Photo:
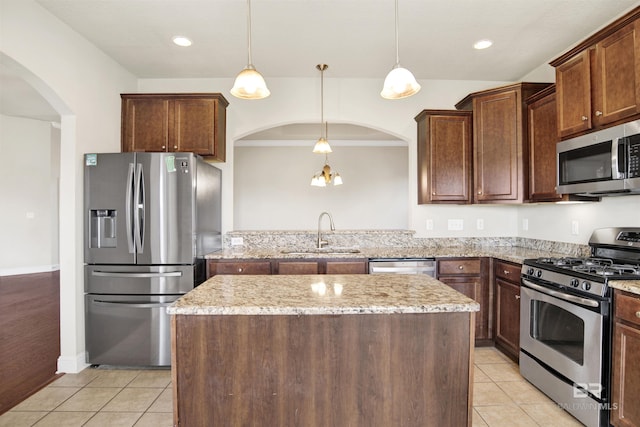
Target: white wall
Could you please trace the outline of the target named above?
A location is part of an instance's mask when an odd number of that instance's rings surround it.
[[[322,169],[326,156],[312,153],[313,142],[309,142],[304,146],[276,146],[259,141],[251,141],[255,146],[236,146],[234,158],[234,226],[235,230],[286,229],[308,230],[315,228],[319,214],[324,211],[330,212],[338,229],[360,229],[365,228],[388,229],[408,229],[408,195],[407,146],[357,146],[332,143],[333,153],[329,154],[328,164],[343,177],[344,184],[339,186],[329,185],[323,188],[310,186],[311,177]]]
[[[59,132],[48,122],[0,115],[0,150],[4,158],[3,165],[0,169],[0,193],[2,197],[2,207],[0,213],[0,275],[29,273],[54,270],[58,268],[58,224]]]
[[[29,83],[57,110],[61,117],[60,140],[60,210],[59,214],[60,248],[61,322],[61,355],[58,363],[59,371],[76,372],[84,367],[84,324],[83,279],[82,156],[83,152],[118,151],[120,146],[120,93],[135,91],[136,81],[134,76],[32,0],[1,0],[0,5],[0,60],[14,67],[16,72]]]

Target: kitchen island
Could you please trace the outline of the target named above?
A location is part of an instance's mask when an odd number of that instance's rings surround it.
[[[183,297],[167,310],[172,316],[172,368],[174,399],[174,424],[181,426],[460,426],[471,424],[474,313],[480,309],[477,303],[429,276],[381,275],[345,275],[215,276]]]

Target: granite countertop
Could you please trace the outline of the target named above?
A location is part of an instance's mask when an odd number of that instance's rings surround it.
[[[608,283],[611,288],[617,289],[629,292],[640,296],[640,280],[612,280],[608,282]]]
[[[358,314],[423,313],[454,312],[471,312],[480,311],[478,303],[428,275],[364,275],[219,275],[211,278],[179,299],[166,310],[171,315],[313,315]]]
[[[206,255],[207,259],[221,260],[230,259],[277,259],[342,258],[356,259],[381,258],[428,258],[433,257],[437,258],[454,257],[492,257],[516,263],[522,263],[524,259],[544,257],[562,257],[567,255],[562,253],[556,253],[543,250],[510,246],[455,246],[453,247],[397,247],[359,248],[359,253],[343,253],[339,254],[331,253],[283,253],[281,249],[245,249],[241,247],[234,247]]]

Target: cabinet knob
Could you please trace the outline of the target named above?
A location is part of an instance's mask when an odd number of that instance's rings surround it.
[[[435,196],[436,194],[436,192],[432,192],[432,195]]]
[[[240,273],[243,272],[243,268],[241,267],[239,267],[237,271]]]
[[[636,317],[640,318],[640,311],[638,311],[635,313]]]
[[[166,149],[166,146],[164,145],[163,144],[161,148],[163,149]]]
[[[178,147],[176,145],[173,146],[173,147],[175,151]]]
[[[482,190],[478,190],[477,194],[480,195],[482,195]]]
[[[582,117],[581,115],[581,120],[583,121],[587,121],[588,119],[588,117],[583,115]]]
[[[601,111],[596,111],[595,114],[597,116],[602,116],[603,114],[603,112]]]
[[[518,300],[521,298],[520,295],[515,295],[515,299]]]
[[[464,268],[464,266],[463,265],[459,265],[458,268],[459,270],[463,270]]]
[[[511,273],[507,270],[505,270],[504,269],[503,274],[508,275]]]

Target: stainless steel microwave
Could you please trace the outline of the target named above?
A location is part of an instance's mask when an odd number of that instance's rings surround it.
[[[640,120],[630,122],[557,143],[557,192],[561,194],[573,194],[598,196],[611,195],[640,194]]]

